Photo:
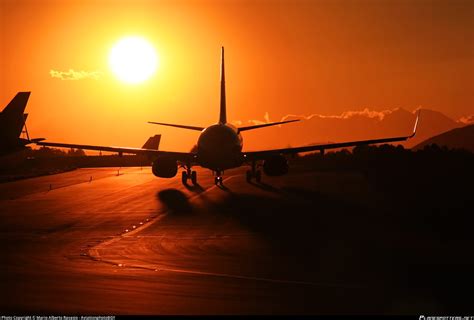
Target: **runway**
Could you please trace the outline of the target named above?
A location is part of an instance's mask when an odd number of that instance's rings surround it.
[[[1,299],[0,306],[3,313],[28,314],[266,314],[389,313],[395,310],[411,312],[410,303],[433,310],[438,301],[423,289],[409,291],[399,284],[404,272],[394,267],[386,250],[403,250],[404,244],[392,243],[390,223],[376,217],[377,204],[374,200],[375,193],[360,174],[350,173],[341,174],[301,172],[278,178],[264,177],[264,184],[247,184],[243,168],[226,172],[222,188],[214,185],[211,172],[198,168],[199,187],[182,186],[179,176],[172,179],[158,179],[151,174],[150,168],[99,168],[77,170],[60,174],[0,184]]]

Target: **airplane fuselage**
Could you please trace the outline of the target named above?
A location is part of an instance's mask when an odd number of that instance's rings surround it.
[[[19,138],[18,138],[14,140],[6,140],[0,141],[0,156],[11,154],[25,149],[27,145],[31,143],[31,142],[25,139]]]
[[[237,128],[227,123],[228,124],[216,124],[206,128],[200,134],[197,145],[197,161],[200,166],[216,171],[220,171],[241,166],[244,161],[244,158],[242,153],[243,141],[242,137]]]

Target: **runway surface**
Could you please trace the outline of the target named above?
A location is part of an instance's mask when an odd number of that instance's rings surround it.
[[[226,172],[223,187],[214,186],[211,172],[198,168],[199,187],[184,187],[178,177],[171,179],[158,179],[151,174],[150,168],[98,168],[77,170],[70,172],[8,183],[0,184],[1,306],[2,313],[41,314],[272,314],[371,313],[412,312],[414,306],[432,310],[441,310],[436,296],[422,286],[408,289],[403,282],[405,268],[391,262],[392,253],[403,251],[405,247],[423,246],[423,242],[412,243],[413,230],[403,231],[404,240],[397,243],[391,235],[399,231],[388,221],[377,218],[378,207],[377,194],[365,181],[364,176],[354,173],[335,174],[301,172],[278,178],[264,177],[264,184],[247,184],[243,168]]]

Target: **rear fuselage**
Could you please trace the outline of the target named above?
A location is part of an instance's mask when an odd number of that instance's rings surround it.
[[[24,149],[27,144],[29,144],[29,141],[25,139],[19,138],[21,132],[22,124],[18,124],[18,120],[14,117],[10,116],[6,117],[4,113],[0,113],[0,156],[16,152]]]
[[[26,145],[30,143],[28,140],[24,139],[18,138],[15,140],[5,140],[0,137],[0,156],[6,155],[20,151],[25,149]]]
[[[216,171],[220,171],[241,166],[244,161],[244,158],[242,153],[243,139],[237,128],[229,124],[217,124],[206,128],[200,134],[197,145],[197,161],[200,166]]]

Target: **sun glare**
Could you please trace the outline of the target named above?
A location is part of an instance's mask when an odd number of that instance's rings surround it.
[[[156,52],[152,45],[146,39],[139,37],[126,37],[117,42],[112,49],[109,56],[109,63],[111,69],[118,79],[127,83],[136,84],[144,81],[151,77],[156,70],[158,63]]]

